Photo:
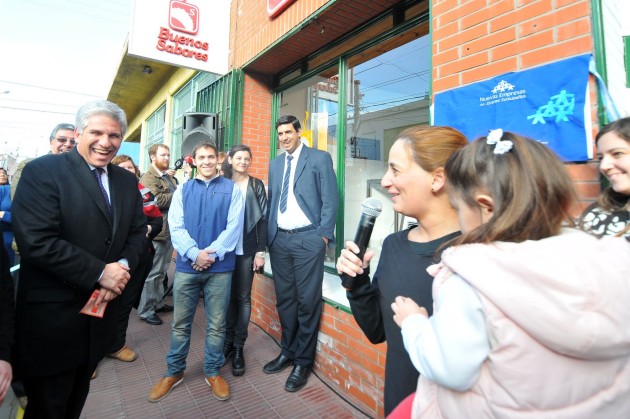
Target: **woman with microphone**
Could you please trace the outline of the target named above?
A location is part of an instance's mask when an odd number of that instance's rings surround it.
[[[460,234],[457,214],[450,204],[445,188],[444,166],[451,154],[468,144],[467,138],[457,130],[447,127],[416,126],[403,131],[390,149],[388,169],[381,182],[382,187],[391,195],[394,210],[417,220],[418,225],[390,235],[384,240],[378,265],[370,283],[370,261],[374,255],[373,250],[367,250],[362,260],[358,259],[359,247],[349,240],[336,263],[338,273],[354,277],[352,289],[346,291],[354,317],[368,339],[374,344],[387,341],[385,376],[384,414],[388,415],[404,398],[415,391],[419,375],[404,347],[400,330],[392,318],[391,305],[398,295],[405,295],[425,307],[432,308],[432,278],[425,269],[437,261],[436,251],[442,245]]]

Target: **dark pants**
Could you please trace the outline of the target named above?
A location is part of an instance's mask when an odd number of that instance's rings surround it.
[[[236,255],[235,269],[233,273],[232,280],[230,300],[226,322],[226,336],[225,341],[226,345],[233,345],[237,347],[243,347],[248,335],[248,326],[251,314],[251,292],[254,274],[253,269],[253,263],[254,255],[244,256]]]
[[[120,308],[117,326],[115,341],[111,349],[108,353],[115,353],[122,349],[125,345],[126,335],[130,313],[132,308],[137,308],[142,290],[146,279],[152,267],[153,258],[153,254],[146,252],[143,256],[137,268],[122,294],[119,298],[121,298]]]
[[[314,362],[319,326],[322,310],[322,288],[326,245],[322,237],[317,234],[314,229],[306,232],[294,233],[278,232],[269,250],[275,286],[278,312],[282,328],[282,337],[281,341],[282,353],[287,357],[294,360],[295,365],[310,367]]]
[[[89,392],[92,371],[88,370],[87,363],[74,369],[49,376],[25,378],[23,380],[28,402],[23,419],[37,419],[41,418],[54,419],[68,419],[79,418]]]
[[[14,240],[14,235],[12,231],[3,231],[4,246],[7,252],[9,259],[9,267],[13,267],[15,263],[15,253],[12,247],[12,244]]]

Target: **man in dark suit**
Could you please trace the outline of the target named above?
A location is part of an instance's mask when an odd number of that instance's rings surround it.
[[[11,355],[14,337],[14,303],[13,280],[9,271],[10,267],[8,254],[4,246],[3,236],[0,234],[0,265],[0,407],[3,402],[11,385],[12,378]]]
[[[276,123],[279,143],[286,152],[270,162],[269,177],[269,193],[268,240],[271,265],[273,272],[278,312],[282,328],[281,351],[279,356],[265,365],[263,371],[269,374],[277,373],[294,363],[294,367],[286,382],[285,390],[292,392],[298,391],[305,386],[315,358],[317,338],[322,308],[322,287],[326,246],[334,243],[334,230],[338,206],[338,191],[331,157],[328,153],[303,145],[300,138],[301,128],[298,119],[291,115],[281,117]]]
[[[119,298],[130,276],[129,271],[136,267],[145,243],[146,225],[136,178],[126,170],[109,164],[118,151],[127,126],[125,113],[114,103],[100,100],[87,103],[79,109],[76,118],[77,147],[68,153],[42,156],[25,166],[13,203],[15,234],[21,255],[21,269],[16,302],[16,361],[14,368],[17,376],[22,378],[28,399],[25,418],[78,418],[88,395],[90,378],[97,364],[110,348],[115,335]],[[99,293],[94,304],[97,308],[107,304],[102,318],[80,313],[96,289]]]

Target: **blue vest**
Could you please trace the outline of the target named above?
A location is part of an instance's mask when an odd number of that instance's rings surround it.
[[[189,234],[198,244],[199,249],[203,249],[209,246],[226,228],[234,185],[233,181],[221,176],[213,179],[208,183],[198,179],[193,179],[185,183],[182,187],[182,198],[184,218],[184,224]],[[234,251],[225,254],[223,261],[216,260],[206,272],[219,273],[234,271],[236,255]],[[192,268],[190,259],[185,261],[177,253],[176,268],[177,272],[194,273],[200,273]]]

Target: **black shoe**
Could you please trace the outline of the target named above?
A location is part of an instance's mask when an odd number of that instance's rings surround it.
[[[145,318],[141,318],[141,319],[149,324],[154,325],[160,325],[163,323],[161,319],[155,314],[153,314]]]
[[[273,360],[266,364],[263,368],[263,372],[267,374],[273,374],[278,373],[282,371],[292,364],[293,360],[289,358],[282,354],[280,354],[277,358]]]
[[[172,305],[164,304],[162,307],[155,310],[156,313],[162,313],[173,312],[174,308]]]
[[[286,382],[285,390],[289,392],[296,392],[303,388],[307,383],[310,372],[310,367],[296,365],[293,369]]]
[[[223,366],[225,366],[229,361],[233,354],[234,350],[233,344],[231,343],[224,343],[223,353],[224,355],[224,361]]]
[[[234,351],[232,361],[232,374],[235,376],[242,376],[245,372],[245,363],[243,351],[243,347],[234,347]]]

